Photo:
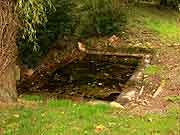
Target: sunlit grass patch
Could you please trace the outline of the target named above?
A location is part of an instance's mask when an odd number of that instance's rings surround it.
[[[180,103],[180,96],[168,96],[166,97],[165,98],[165,99],[171,102],[176,103]]]
[[[23,99],[29,101],[42,101],[44,99],[40,96],[36,95],[30,95],[32,96],[28,95],[22,95],[20,96],[22,100]]]
[[[159,74],[160,72],[161,71],[159,66],[155,65],[149,65],[145,68],[144,73],[144,74],[149,75]]]
[[[165,40],[170,40],[180,41],[180,27],[179,17],[180,13],[179,13],[176,11],[171,10],[167,9],[159,9],[155,7],[132,7],[129,9],[128,16],[128,20],[129,26],[132,26],[145,27],[155,32],[160,35],[161,38]]]

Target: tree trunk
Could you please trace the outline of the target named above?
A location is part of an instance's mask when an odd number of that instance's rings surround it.
[[[15,69],[16,71],[15,66],[16,66],[15,63],[13,63],[9,65],[8,66],[5,70],[0,77],[0,101],[5,102],[12,102],[16,101],[17,97],[16,88],[16,80],[15,71],[16,73]]]
[[[15,15],[13,9],[14,4],[13,1],[9,0],[0,0],[0,101],[7,102],[12,102],[16,101],[17,96],[16,89],[16,77],[15,73],[16,67],[16,63],[15,65],[17,53],[16,46],[16,22]]]

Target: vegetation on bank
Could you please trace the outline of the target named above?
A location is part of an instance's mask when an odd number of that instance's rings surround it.
[[[180,41],[180,21],[180,17],[179,19],[180,12],[173,9],[166,9],[158,7],[150,7],[152,6],[143,7],[139,6],[141,7],[134,7],[132,8],[130,7],[126,15],[127,15],[128,21],[128,26],[133,27],[139,27],[143,28],[143,27],[147,28],[157,34],[157,36],[160,36],[162,40],[174,41]]]
[[[35,15],[29,14],[28,7],[28,3],[18,8],[20,11],[22,7],[25,10],[21,16],[23,17],[19,18],[24,21],[25,19],[25,26],[27,25],[29,27],[23,27],[19,34],[21,38],[18,40],[17,44],[19,48],[20,55],[23,63],[31,66],[35,65],[38,61],[35,59],[47,53],[47,51],[56,40],[59,39],[63,40],[63,39],[67,40],[75,39],[75,43],[78,40],[82,40],[91,37],[109,35],[121,33],[121,32],[125,26],[126,22],[126,17],[122,9],[122,5],[120,1],[116,0],[100,0],[96,1],[92,0],[80,0],[76,1],[70,0],[52,0],[52,3],[44,2],[45,8],[43,11],[39,10],[33,14]],[[38,8],[36,3],[34,2],[30,9],[31,10]],[[39,47],[39,52],[33,52],[33,45],[35,48]],[[41,3],[40,6],[44,6]]]
[[[51,9],[49,14],[47,14],[47,22],[43,23],[43,25],[39,25],[36,28],[36,41],[39,47],[39,52],[33,52],[32,47],[33,42],[25,42],[28,40],[19,40],[17,43],[19,47],[20,56],[24,64],[26,64],[30,66],[34,66],[38,61],[41,56],[46,54],[49,47],[51,47],[52,43],[59,39],[71,40],[72,38],[76,40],[80,40],[87,39],[93,36],[100,36],[118,34],[122,34],[125,27],[133,27],[146,28],[154,32],[164,40],[173,42],[174,41],[180,41],[179,35],[180,31],[179,24],[180,26],[179,11],[170,8],[166,8],[149,6],[139,6],[131,5],[127,6],[122,6],[122,3],[117,0],[101,0],[103,1],[83,0],[73,1],[71,0],[67,1],[63,0],[52,0],[55,10]]]

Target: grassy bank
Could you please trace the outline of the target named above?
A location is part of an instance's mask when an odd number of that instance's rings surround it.
[[[127,13],[128,22],[129,22],[128,26],[133,27],[143,27],[147,28],[156,33],[163,39],[166,40],[171,40],[180,41],[180,16],[179,18],[180,13],[171,9],[162,9],[154,7],[130,7]]]

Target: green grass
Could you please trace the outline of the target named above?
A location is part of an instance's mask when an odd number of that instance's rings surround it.
[[[165,98],[165,99],[174,103],[180,103],[180,96],[169,96]]]
[[[22,98],[29,101],[38,101],[38,102],[43,100],[41,96],[33,95],[32,96],[26,95],[21,95],[21,99]]]
[[[128,19],[129,24],[127,25],[132,26],[145,27],[159,34],[162,39],[167,39],[171,40],[180,41],[180,16],[179,18],[180,13],[177,12],[172,10],[166,9],[159,9],[155,7],[131,7],[128,12]]]
[[[149,75],[160,74],[161,69],[160,71],[160,69],[161,68],[156,65],[149,65],[145,68],[144,73],[144,74]]]
[[[20,106],[13,107],[9,107],[5,109],[0,109],[0,134],[5,135],[153,135],[168,135],[171,133],[177,135],[180,133],[180,110],[177,108],[170,109],[168,113],[162,115],[158,114],[147,114],[143,116],[136,116],[117,109],[110,108],[108,105],[94,105],[94,106],[83,103],[77,104],[71,101],[67,100],[54,100],[52,99],[47,101],[47,103],[40,104],[37,101],[37,106],[28,107]]]

